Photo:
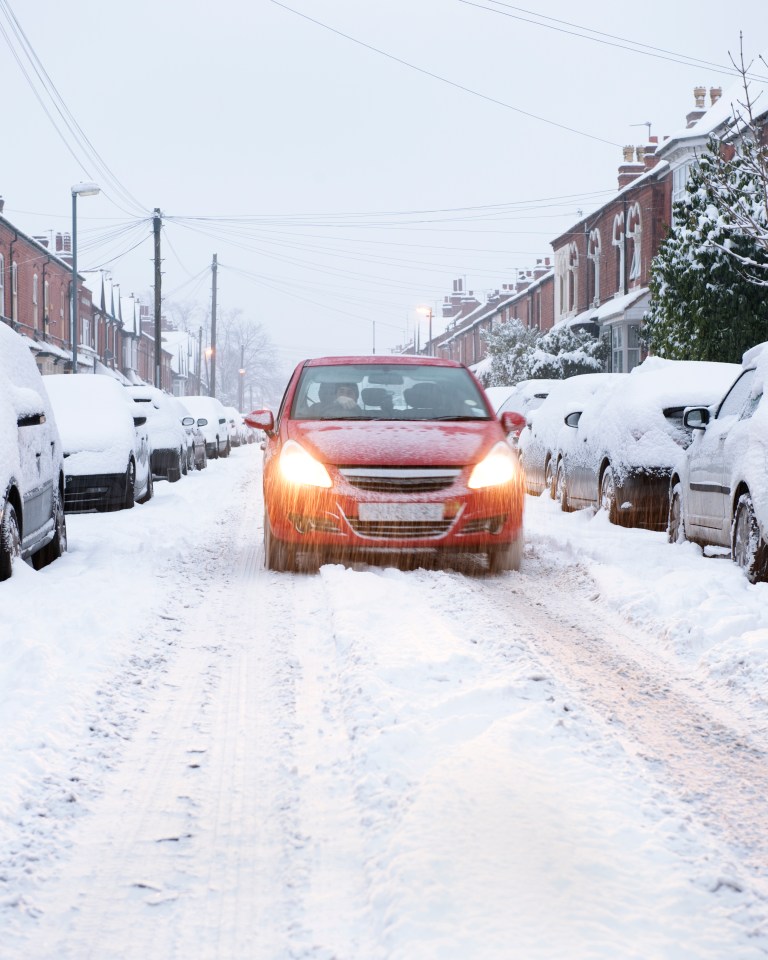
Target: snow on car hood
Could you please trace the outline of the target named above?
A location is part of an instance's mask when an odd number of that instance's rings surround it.
[[[327,463],[349,466],[458,466],[476,462],[481,459],[494,443],[504,437],[498,422],[494,420],[437,422],[433,421],[371,421],[292,421],[289,426],[289,435],[317,458]]]

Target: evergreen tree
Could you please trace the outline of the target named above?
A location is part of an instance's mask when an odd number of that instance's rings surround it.
[[[526,327],[518,318],[512,318],[481,334],[487,344],[487,354],[491,359],[490,370],[483,378],[485,386],[499,386],[512,385],[528,377],[530,355],[542,335],[537,329]]]
[[[745,349],[768,338],[768,317],[765,286],[755,278],[768,267],[768,251],[757,236],[744,233],[734,221],[732,197],[749,195],[755,199],[753,210],[761,210],[760,183],[756,182],[750,164],[741,152],[725,151],[721,143],[713,139],[697,164],[692,169],[684,197],[674,205],[674,225],[652,263],[650,280],[651,306],[645,317],[643,337],[655,354],[674,359],[740,362]]]
[[[538,378],[565,379],[579,374],[601,372],[605,369],[609,348],[607,340],[595,337],[585,331],[576,332],[567,326],[551,330],[540,339],[529,360],[529,377]]]

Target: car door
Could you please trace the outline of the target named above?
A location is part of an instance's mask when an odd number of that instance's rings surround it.
[[[15,388],[14,392],[16,401],[18,441],[23,503],[23,530],[22,545],[25,552],[30,551],[51,526],[53,515],[54,479],[56,475],[55,464],[55,437],[46,417],[42,400],[34,390],[27,388]]]
[[[707,539],[719,544],[728,545],[730,538],[730,466],[731,462],[729,437],[738,424],[747,404],[755,373],[755,369],[748,369],[738,378],[722,401],[716,413],[703,430],[694,430],[694,435],[688,453],[688,468],[686,498],[685,523],[692,532],[699,530]]]

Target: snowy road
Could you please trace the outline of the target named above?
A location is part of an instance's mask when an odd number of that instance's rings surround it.
[[[279,575],[262,569],[259,452],[251,446],[178,485],[160,484],[156,501],[128,513],[70,519],[71,555],[39,574],[28,571],[0,588],[5,621],[0,631],[3,677],[0,716],[8,735],[0,751],[0,956],[5,960],[191,959],[196,960],[497,960],[755,958],[768,956],[768,707],[762,697],[768,648],[768,588],[746,586],[729,563],[665,544],[661,535],[612,528],[600,517],[560,515],[546,500],[529,500],[524,572],[488,578],[473,569],[401,571],[394,568],[325,566],[317,574]],[[56,607],[70,612],[63,626],[53,618]],[[41,579],[51,600],[39,603]]]

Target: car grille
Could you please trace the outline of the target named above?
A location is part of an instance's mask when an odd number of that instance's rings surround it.
[[[378,539],[406,539],[435,538],[441,536],[447,532],[453,521],[451,519],[435,521],[362,521],[352,518],[348,518],[349,524],[357,534],[363,537]]]
[[[349,484],[367,492],[376,492],[396,494],[426,493],[448,489],[453,485],[461,472],[460,468],[351,468],[340,468],[340,473]]]

